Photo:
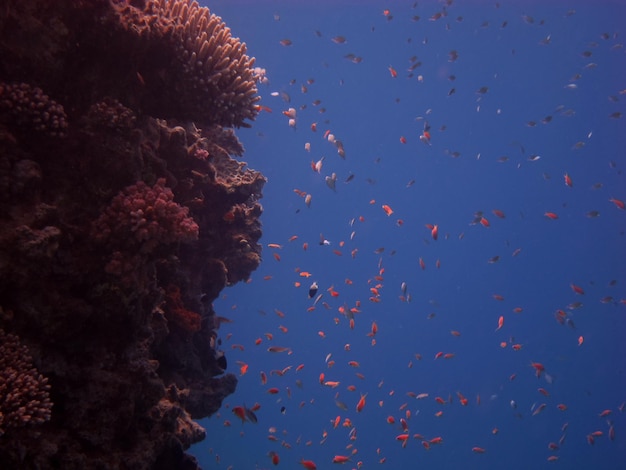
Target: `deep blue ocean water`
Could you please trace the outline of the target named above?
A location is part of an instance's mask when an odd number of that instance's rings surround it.
[[[299,468],[300,459],[314,460],[318,469],[331,468],[334,455],[351,456],[346,468],[543,468],[618,469],[626,466],[626,346],[626,212],[617,206],[625,200],[626,100],[625,6],[619,2],[534,2],[456,1],[444,9],[444,2],[302,1],[283,2],[218,0],[207,4],[248,45],[248,52],[267,73],[268,83],[258,85],[264,110],[250,128],[236,132],[247,150],[242,160],[268,177],[263,196],[263,262],[249,282],[226,289],[215,306],[217,313],[232,320],[218,331],[232,372],[240,376],[237,391],[226,399],[220,413],[202,422],[208,438],[191,449],[205,468],[273,468],[269,452],[280,455],[279,468]],[[233,406],[255,406],[258,423],[242,422],[230,411]],[[343,143],[345,159],[325,136],[327,130]],[[399,418],[406,419],[409,437],[404,448],[396,437],[404,433]],[[358,308],[353,327],[340,309]],[[290,348],[292,354],[267,352],[270,345]],[[296,109],[295,128],[282,112]],[[320,288],[311,300],[307,291],[314,280]],[[336,173],[335,191],[324,179]],[[366,405],[357,413],[356,404],[366,394]],[[321,385],[320,374],[339,385]],[[310,165],[324,158],[318,174]],[[427,225],[438,227],[437,241]],[[531,363],[543,364],[540,375]],[[330,244],[320,245],[320,233]],[[304,193],[312,195],[308,208]]]

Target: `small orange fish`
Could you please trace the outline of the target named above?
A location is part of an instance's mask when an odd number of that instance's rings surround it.
[[[350,461],[350,458],[347,456],[339,455],[335,455],[332,461],[332,463],[344,464]]]
[[[609,199],[609,201],[613,203],[618,209],[625,210],[626,208],[626,204],[624,201],[614,198]]]
[[[543,364],[535,362],[531,362],[531,366],[535,369],[536,375],[538,377],[540,377],[541,373],[545,372],[545,368]]]
[[[504,323],[504,316],[500,316],[498,320],[498,326],[495,331],[497,331],[501,329]]]
[[[573,284],[570,284],[571,289],[577,294],[582,295],[584,295],[584,291],[582,287],[579,286],[572,283]]]
[[[316,464],[311,460],[307,460],[301,459],[299,463],[306,469],[309,470],[316,470],[317,468]]]
[[[396,78],[397,76],[397,71],[390,65],[388,68],[388,69],[390,73],[392,78]]]
[[[472,450],[473,452],[483,454],[481,453],[485,453],[486,450],[484,448],[478,447],[473,447]]]
[[[438,236],[438,225],[428,224],[426,224],[426,228],[430,229],[431,231],[431,235],[433,239],[433,240],[437,240]]]
[[[245,408],[242,406],[236,406],[232,408],[232,412],[239,418],[242,420],[242,423],[246,421],[246,415]]]
[[[366,403],[366,395],[368,394],[361,394],[361,396],[356,406],[356,410],[357,412],[361,412],[364,407]]]
[[[392,215],[394,212],[390,206],[385,204],[381,206],[383,207],[382,208],[386,214],[388,216]]]
[[[406,445],[410,436],[409,435],[408,433],[404,433],[396,436],[396,440],[400,441],[402,442],[402,446],[403,448],[407,446]]]
[[[569,173],[565,173],[564,176],[564,181],[567,187],[573,187],[573,183],[571,177],[567,174]]]
[[[544,216],[552,220],[554,220],[558,219],[558,215],[556,213],[552,212],[546,212],[545,211]]]

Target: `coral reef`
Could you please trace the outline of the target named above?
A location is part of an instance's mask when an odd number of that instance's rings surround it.
[[[235,159],[244,152],[231,127],[246,126],[256,115],[256,73],[244,47],[217,16],[187,0],[86,1],[9,0],[0,10],[0,189],[0,468],[41,469],[127,468],[138,469],[195,469],[198,463],[184,451],[206,435],[195,420],[214,414],[238,383],[235,375],[226,372],[225,356],[219,349],[218,320],[211,304],[225,286],[247,279],[260,262],[260,199],[265,177]]]

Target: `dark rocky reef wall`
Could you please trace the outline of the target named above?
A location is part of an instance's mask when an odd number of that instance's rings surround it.
[[[0,469],[149,469],[198,468],[195,459],[184,453],[190,445],[203,439],[206,432],[193,420],[212,415],[236,386],[236,376],[225,372],[226,362],[216,337],[219,322],[211,304],[225,286],[247,279],[260,262],[260,203],[264,177],[233,158],[244,152],[231,127],[248,126],[257,114],[256,74],[245,47],[218,18],[189,0],[119,2],[100,0],[9,0],[0,9],[0,354]]]

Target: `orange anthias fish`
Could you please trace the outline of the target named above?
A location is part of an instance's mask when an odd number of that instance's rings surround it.
[[[311,460],[306,460],[302,459],[301,458],[300,463],[305,469],[310,470],[316,470],[317,468],[316,464]]]
[[[438,225],[428,224],[426,224],[426,228],[430,229],[431,231],[431,235],[433,239],[433,240],[437,240],[438,236]]]
[[[232,412],[239,418],[242,420],[242,423],[246,421],[246,412],[244,407],[242,406],[236,406],[232,408]]]
[[[573,183],[571,177],[567,174],[569,173],[565,173],[564,176],[564,180],[565,184],[569,187],[573,187]]]
[[[350,460],[348,456],[339,455],[335,455],[332,461],[332,463],[344,464],[345,463],[349,462]]]
[[[365,405],[366,401],[366,395],[368,394],[361,394],[361,396],[356,406],[356,410],[357,412],[361,412]]]

